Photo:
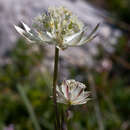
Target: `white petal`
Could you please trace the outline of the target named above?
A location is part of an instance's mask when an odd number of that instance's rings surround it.
[[[51,38],[53,38],[52,34],[49,32],[47,32],[47,35]]]
[[[57,102],[67,104],[67,100],[66,99],[61,91],[57,89],[57,94],[56,92],[57,96]]]
[[[77,102],[72,102],[72,105],[79,105],[87,103],[87,102],[92,99],[88,98],[86,99],[78,102],[76,101]]]
[[[65,100],[61,98],[57,98],[57,102],[60,103],[67,104],[66,100]]]
[[[77,99],[79,97],[77,96],[81,96],[79,94],[81,93],[79,92],[83,91],[83,88],[77,87],[73,92],[72,94],[71,92],[71,99],[72,101]]]
[[[64,38],[64,44],[67,44],[69,46],[74,46],[79,42],[80,42],[81,39],[84,33],[84,31],[81,31],[77,33],[70,36]]]
[[[30,32],[32,30],[23,22],[21,22],[26,32]]]
[[[92,36],[97,30],[100,24],[98,23],[91,33],[89,34],[88,39],[92,37]]]
[[[56,86],[56,91],[62,95],[63,96],[64,96],[64,92],[63,94],[62,90],[60,86]]]
[[[15,25],[14,26],[14,27],[18,33],[20,33],[22,36],[24,32],[25,34],[25,31],[21,28]]]
[[[86,100],[88,98],[83,95],[82,95],[80,96],[75,100],[73,100],[73,102],[78,103]]]
[[[92,36],[97,30],[100,24],[97,24],[96,26],[91,33],[87,36],[82,38],[79,44],[77,45],[81,45],[89,42],[93,40],[97,35]]]
[[[72,101],[73,102],[78,103],[87,99],[88,97],[88,95],[89,97],[91,92],[90,91],[84,92],[84,91],[78,96],[76,96],[71,99]]]
[[[80,44],[77,44],[77,46],[82,45],[89,42],[93,40],[97,35],[95,35],[89,38],[88,37],[86,38],[80,39],[82,40],[78,43]]]
[[[63,81],[62,86],[61,84],[62,91],[66,99],[69,99],[69,89],[67,84],[66,81]]]
[[[77,104],[84,104],[88,102],[88,101],[92,99],[90,98],[85,99],[87,100],[81,101]]]
[[[28,33],[21,28],[15,25],[14,26],[17,32],[25,38],[31,43],[32,43],[36,42],[31,39],[33,39],[31,35],[31,33]],[[28,36],[27,37],[27,35],[28,35]],[[31,38],[30,39],[30,37],[31,37]]]
[[[89,91],[86,92],[85,90],[84,95],[85,96],[87,97],[90,96],[91,92]]]
[[[57,91],[57,99],[62,98],[64,100],[66,100],[63,94],[62,93]]]
[[[52,38],[51,38],[44,32],[35,32],[37,33],[36,37],[40,37],[38,38],[44,42],[48,42],[46,43],[51,44],[55,42],[54,39],[52,42]]]

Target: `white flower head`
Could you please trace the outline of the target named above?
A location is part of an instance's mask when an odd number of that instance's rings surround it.
[[[78,46],[86,43],[90,41],[95,38],[96,35],[93,35],[96,31],[99,25],[99,24],[95,27],[93,31],[88,35],[86,35],[86,32],[87,30],[83,23],[74,15],[73,16],[72,12],[63,7],[60,7],[56,8],[49,8],[47,12],[36,18],[35,19],[31,30],[27,25],[22,22],[21,21],[23,28],[16,26],[15,27],[16,30],[30,42],[34,43],[37,42],[43,44],[41,45],[49,44],[53,44],[57,46],[59,48],[64,49],[70,46]]]
[[[84,84],[74,80],[64,80],[62,84],[60,85],[62,86],[57,86],[57,102],[60,103],[71,105],[78,105],[87,103],[88,99],[89,100],[91,99],[87,97],[90,95],[90,91],[85,91],[86,87]]]

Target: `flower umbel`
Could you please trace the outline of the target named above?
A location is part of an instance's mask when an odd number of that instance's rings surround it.
[[[87,103],[88,99],[89,100],[91,99],[87,97],[90,95],[90,91],[85,91],[86,86],[84,84],[74,80],[66,80],[60,85],[62,86],[57,86],[57,101],[58,103],[62,103],[70,105],[78,105]]]
[[[93,35],[96,31],[99,25],[98,23],[97,25],[92,32],[88,35],[86,35],[87,28],[86,28],[80,20],[74,15],[70,11],[63,7],[58,7],[60,8],[49,8],[47,12],[36,18],[33,23],[32,29],[30,29],[27,25],[22,22],[21,21],[22,27],[22,28],[18,26],[15,26],[15,29],[30,42],[34,43],[37,42],[43,45],[48,44],[53,44],[57,46],[59,48],[64,49],[70,46],[78,46],[86,43],[91,41],[92,40],[97,36],[95,35]]]

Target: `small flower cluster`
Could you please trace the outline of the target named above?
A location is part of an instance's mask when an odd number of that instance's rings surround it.
[[[87,97],[91,94],[90,93],[89,91],[85,91],[86,87],[84,84],[74,80],[66,80],[60,85],[62,86],[57,86],[57,102],[66,104],[71,105],[78,105],[87,103],[88,99],[89,100],[91,99]]]
[[[22,22],[22,28],[18,26],[15,26],[15,29],[30,42],[33,43],[37,42],[43,45],[48,44],[53,44],[57,46],[59,48],[64,50],[65,49],[70,46],[78,46],[86,43],[89,42],[97,36],[95,35],[93,35],[97,29],[99,25],[99,24],[95,27],[93,31],[88,35],[86,35],[87,28],[84,25],[78,18],[74,15],[70,11],[63,7],[58,7],[60,8],[50,8],[49,7],[48,12],[44,13],[40,16],[36,18],[35,19],[32,27],[34,28],[30,29],[27,25]]]

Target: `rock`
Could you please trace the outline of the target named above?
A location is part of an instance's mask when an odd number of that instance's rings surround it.
[[[15,45],[15,43],[19,36],[16,32],[13,26],[14,24],[18,24],[21,20],[28,24],[29,25],[31,25],[32,21],[33,18],[45,10],[50,6],[62,6],[62,5],[68,8],[73,12],[82,20],[88,25],[88,31],[95,27],[97,23],[101,23],[99,28],[98,31],[99,35],[94,41],[93,39],[93,43],[87,44],[82,47],[75,47],[70,49],[70,48],[63,52],[61,52],[61,57],[64,57],[64,60],[72,64],[84,65],[86,64],[91,67],[98,62],[94,60],[93,57],[98,54],[98,50],[97,46],[100,44],[104,49],[106,51],[110,53],[114,53],[114,48],[113,46],[116,42],[118,37],[121,35],[121,31],[117,29],[111,27],[110,25],[106,24],[106,20],[105,22],[104,17],[108,14],[106,12],[93,6],[86,2],[79,0],[69,1],[71,0],[49,0],[51,1],[45,0],[1,0],[0,3],[0,55],[1,59],[2,57],[6,51],[12,49]],[[48,48],[48,58],[50,59],[49,57],[53,57],[54,53],[52,51],[52,47],[46,47]],[[51,62],[50,65],[52,65]]]

